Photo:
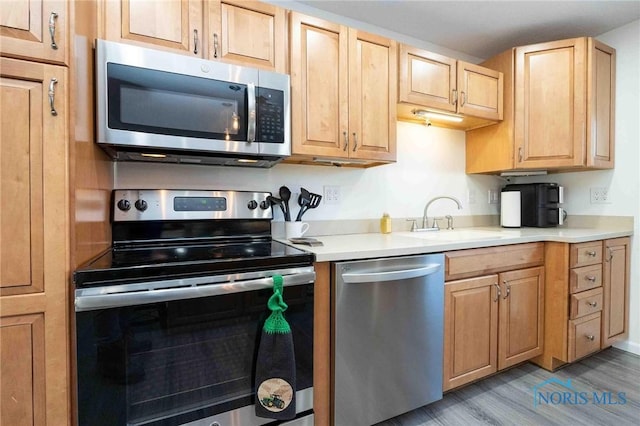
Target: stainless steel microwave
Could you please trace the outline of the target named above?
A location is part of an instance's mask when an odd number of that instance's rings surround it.
[[[97,143],[116,161],[149,161],[198,164],[270,167],[291,154],[290,131],[290,81],[288,75],[201,59],[96,39],[96,79]]]

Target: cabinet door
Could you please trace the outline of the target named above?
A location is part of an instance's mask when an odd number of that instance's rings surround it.
[[[67,49],[69,36],[68,31],[68,5],[66,1],[42,0],[14,0],[12,1],[2,1],[2,7],[0,7],[0,49],[3,55],[44,61],[61,64],[68,64]]]
[[[455,112],[457,95],[456,90],[456,60],[448,57],[402,44],[400,48],[399,71],[400,75],[399,84],[399,101],[434,108],[441,110]]]
[[[291,63],[292,153],[296,154],[333,157],[348,157],[349,136],[348,131],[348,36],[347,27],[326,21],[292,12],[290,29],[291,33]]]
[[[0,315],[0,349],[1,425],[64,425],[69,423],[68,337],[67,291],[69,271],[69,218],[67,172],[68,157],[67,142],[67,95],[66,68],[5,58],[0,58],[0,138]]]
[[[395,41],[353,29],[349,29],[349,128],[350,138],[349,157],[372,160],[396,160],[396,113],[397,49]]]
[[[502,273],[499,277],[502,289],[499,311],[498,369],[506,368],[541,354],[543,349],[544,283],[544,267],[524,269]]]
[[[602,337],[601,344],[603,348],[609,346],[615,342],[626,338],[628,334],[630,267],[630,238],[620,238],[605,241],[605,255],[603,285]]]
[[[457,87],[459,92],[458,97],[458,112],[465,115],[470,115],[495,120],[503,120],[503,90],[504,82],[502,73],[483,67],[458,60],[457,67],[457,74],[458,78]]]
[[[615,121],[614,117],[615,105],[615,72],[616,50],[589,37],[588,42],[588,71],[587,106],[587,166],[595,168],[614,168]]]
[[[147,47],[200,57],[204,57],[203,35],[203,0],[167,0],[159,1],[137,0],[111,0],[104,2],[104,17],[105,38],[108,40],[136,44]]]
[[[515,160],[516,168],[549,168],[582,166],[585,162],[586,72],[586,39],[579,38],[515,48]]]
[[[497,338],[499,289],[497,275],[447,282],[445,286],[445,309],[443,390],[448,390],[475,380],[497,371]]]
[[[212,0],[207,3],[209,9],[208,16],[209,30],[206,31],[208,38],[208,59],[221,59],[227,62],[257,67],[286,74],[286,32],[287,28],[286,13],[284,9],[268,4],[255,1],[229,0]]]

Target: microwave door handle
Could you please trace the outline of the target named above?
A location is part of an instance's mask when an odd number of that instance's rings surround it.
[[[256,137],[256,96],[255,85],[252,83],[247,84],[248,110],[247,138],[248,143],[254,142]]]

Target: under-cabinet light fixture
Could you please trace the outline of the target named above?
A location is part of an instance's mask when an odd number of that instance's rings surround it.
[[[463,117],[459,115],[451,114],[439,113],[426,110],[415,109],[411,112],[416,116],[422,118],[426,120],[441,120],[459,123],[463,121]]]
[[[145,153],[141,153],[142,158],[143,157],[158,158],[166,158],[166,155],[164,154]]]

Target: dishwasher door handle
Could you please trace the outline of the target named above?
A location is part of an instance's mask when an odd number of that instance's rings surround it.
[[[429,264],[416,268],[381,272],[361,273],[355,273],[348,272],[342,273],[342,278],[345,283],[368,283],[394,281],[426,276],[439,271],[442,266],[441,264]]]

